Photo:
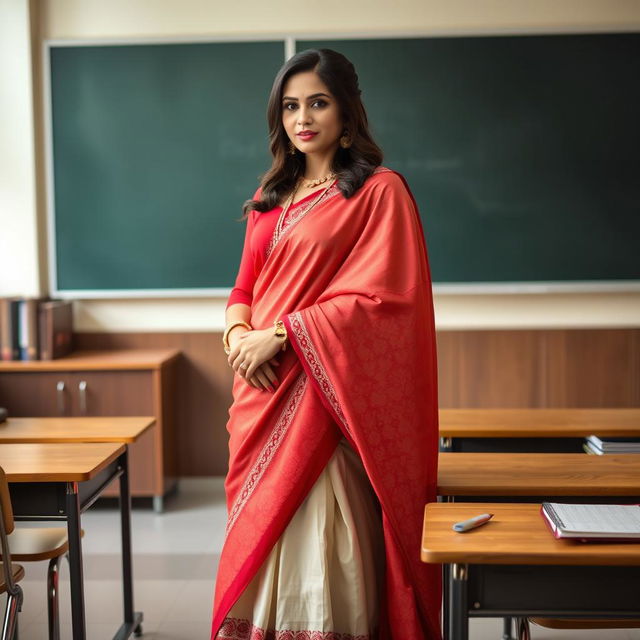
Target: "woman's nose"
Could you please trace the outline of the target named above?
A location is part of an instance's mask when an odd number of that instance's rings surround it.
[[[310,121],[311,115],[310,110],[305,107],[301,107],[299,110],[298,116],[298,120],[299,124],[307,123]]]

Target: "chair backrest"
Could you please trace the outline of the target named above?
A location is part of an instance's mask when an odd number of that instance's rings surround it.
[[[14,529],[14,522],[11,502],[7,480],[4,470],[0,466],[0,508],[4,531],[8,536]]]

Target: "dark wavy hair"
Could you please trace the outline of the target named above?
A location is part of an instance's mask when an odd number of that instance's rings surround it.
[[[308,49],[295,55],[286,62],[276,76],[270,94],[267,111],[270,148],[273,159],[272,166],[261,178],[261,200],[247,200],[243,206],[243,217],[253,210],[265,212],[274,208],[293,188],[296,182],[303,174],[305,167],[304,154],[297,150],[293,155],[289,153],[289,139],[282,123],[282,95],[284,85],[291,76],[300,72],[315,71],[337,101],[341,117],[352,143],[348,150],[339,146],[333,160],[331,169],[336,174],[338,187],[346,199],[351,197],[382,162],[383,154],[371,136],[365,109],[361,99],[358,78],[353,64],[342,54],[330,49]]]

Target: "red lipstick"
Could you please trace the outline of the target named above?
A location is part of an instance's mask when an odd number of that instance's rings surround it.
[[[298,135],[296,136],[305,141],[311,140],[318,133],[309,130],[305,130],[297,134]]]

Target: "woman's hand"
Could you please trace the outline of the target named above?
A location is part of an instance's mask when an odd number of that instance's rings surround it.
[[[228,362],[235,372],[246,380],[248,384],[259,389],[265,389],[273,392],[278,384],[278,378],[271,367],[280,365],[274,356],[281,350],[282,342],[274,335],[273,328],[260,330],[245,331],[232,341]]]

